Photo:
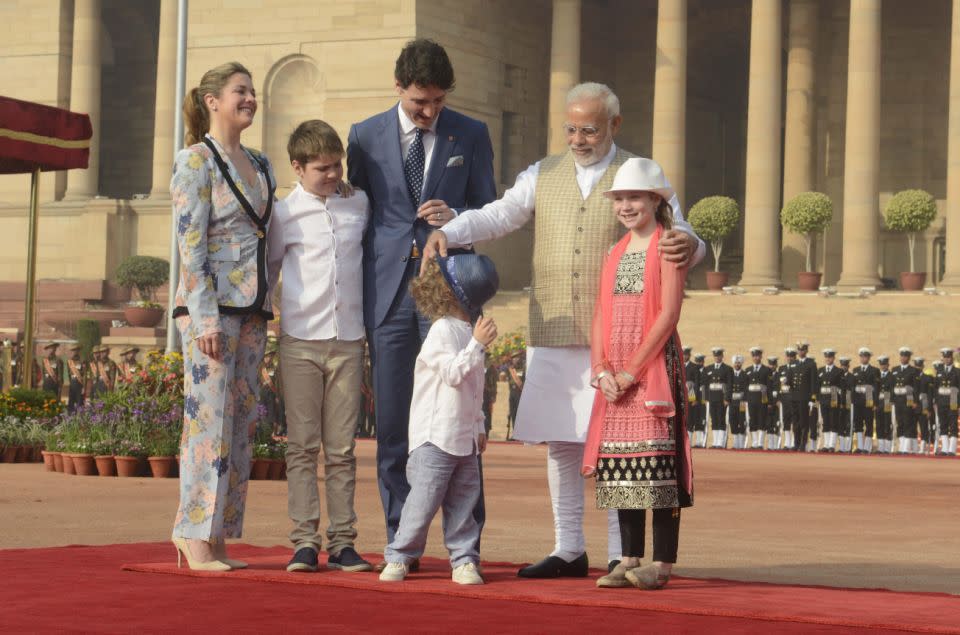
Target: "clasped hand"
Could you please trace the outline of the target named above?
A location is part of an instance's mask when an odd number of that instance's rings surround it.
[[[606,400],[610,403],[617,402],[632,385],[631,380],[622,373],[618,372],[619,373],[606,375],[599,380],[598,387]]]

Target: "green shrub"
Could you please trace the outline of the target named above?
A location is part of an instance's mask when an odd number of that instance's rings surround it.
[[[730,197],[720,196],[710,196],[699,201],[688,211],[688,220],[694,230],[700,238],[710,242],[715,259],[715,271],[719,271],[719,262],[722,249],[723,239],[735,229],[739,221],[740,215],[740,210],[736,201]]]
[[[883,213],[884,223],[889,230],[907,233],[910,258],[910,272],[915,271],[915,250],[916,234],[927,230],[937,216],[936,202],[933,196],[924,190],[916,189],[908,189],[897,193],[890,199]]]
[[[149,302],[153,300],[155,290],[167,282],[169,273],[169,262],[161,258],[137,255],[128,257],[120,263],[116,271],[116,282],[126,288],[136,288],[140,296],[141,300]]]
[[[100,324],[95,320],[85,318],[77,321],[76,329],[77,339],[82,348],[80,356],[84,359],[90,359],[92,348],[101,343]]]
[[[823,232],[829,225],[833,216],[833,205],[831,200],[827,195],[817,192],[803,192],[787,202],[781,211],[780,217],[782,225],[790,231],[802,235],[806,246],[806,271],[810,272],[814,271],[812,260],[811,249],[815,236]]]

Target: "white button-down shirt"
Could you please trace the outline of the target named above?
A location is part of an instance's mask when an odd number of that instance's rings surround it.
[[[520,228],[529,221],[534,211],[536,195],[536,186],[540,162],[536,162],[518,175],[514,186],[507,190],[501,199],[488,204],[478,210],[463,212],[442,228],[451,246],[463,246],[479,241],[496,239]],[[598,163],[584,167],[576,164],[576,177],[582,196],[586,199],[610,165],[616,153],[616,145],[612,144],[609,152]],[[684,217],[678,199],[675,195],[668,201],[673,211],[674,228],[695,237],[695,233]],[[698,246],[690,266],[694,266],[702,260],[705,254],[705,243],[698,238]]]
[[[282,270],[280,313],[281,330],[297,339],[312,340],[338,339],[345,341],[355,341],[364,337],[362,305],[362,239],[371,213],[367,195],[359,189],[348,199],[335,194],[324,198],[309,193],[299,183],[283,202],[275,206],[268,233],[268,268],[272,293]]]
[[[412,121],[403,109],[399,103],[397,107],[398,112],[400,131],[400,141],[402,156],[405,161],[415,137],[416,124]],[[431,160],[436,141],[436,131],[437,119],[434,119],[429,130],[425,129],[421,139],[424,147],[425,159],[423,184],[421,190],[421,194],[428,181],[428,176],[431,165]]]
[[[415,363],[413,391],[408,434],[410,451],[429,442],[451,455],[466,456],[475,453],[478,435],[485,432],[482,402],[484,383],[484,347],[472,337],[473,328],[469,323],[452,317],[445,317],[436,321],[431,327]]]

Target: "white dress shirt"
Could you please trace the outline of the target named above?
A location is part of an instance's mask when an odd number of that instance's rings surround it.
[[[400,141],[402,157],[405,161],[415,137],[416,124],[412,121],[403,109],[399,103],[397,107],[399,117],[400,135]],[[437,119],[434,119],[429,130],[425,129],[421,139],[424,147],[425,159],[423,182],[421,190],[421,194],[428,181],[428,176],[431,165],[431,160],[436,141],[436,132]]]
[[[410,452],[428,442],[451,455],[466,456],[475,453],[478,435],[485,432],[482,400],[484,385],[484,347],[472,337],[473,329],[470,323],[451,317],[444,317],[433,323],[423,343],[415,364],[413,390],[408,433]]]
[[[339,339],[345,341],[355,341],[364,337],[362,305],[362,239],[371,213],[367,195],[359,189],[350,198],[342,198],[338,194],[322,197],[309,193],[299,183],[282,203],[275,205],[268,233],[268,270],[270,278],[270,293],[274,290],[281,271],[283,275],[280,303],[280,326],[282,331],[298,339],[311,340]]]
[[[450,246],[461,246],[501,237],[521,227],[529,221],[534,212],[536,195],[536,184],[541,162],[537,162],[519,174],[513,187],[507,190],[500,200],[492,202],[477,210],[462,212],[442,228]],[[575,164],[577,181],[584,199],[588,197],[611,163],[616,153],[616,145],[612,144],[609,152],[599,162],[585,167]],[[693,236],[697,236],[684,217],[678,198],[674,195],[668,202],[673,210],[674,228]],[[705,256],[705,243],[698,238],[698,245],[690,266],[696,266]]]

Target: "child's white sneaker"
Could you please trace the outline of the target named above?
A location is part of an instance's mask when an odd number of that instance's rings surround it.
[[[379,578],[380,581],[393,582],[403,581],[409,572],[409,565],[402,563],[394,563],[387,563],[380,575]]]
[[[452,581],[459,584],[466,585],[483,585],[484,581],[477,569],[477,566],[471,562],[462,565],[454,569],[452,575]]]

